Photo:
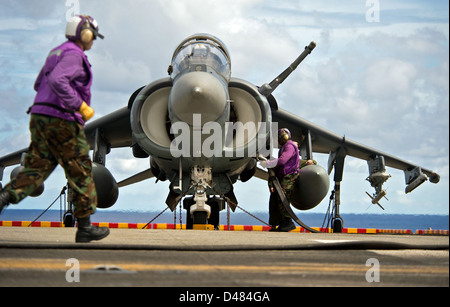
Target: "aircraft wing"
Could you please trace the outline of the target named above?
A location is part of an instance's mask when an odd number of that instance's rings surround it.
[[[0,168],[2,168],[13,165],[19,164],[21,159],[22,154],[28,151],[28,148],[23,148],[25,149],[19,150],[17,151],[7,155],[0,158]],[[1,180],[1,176],[0,178]]]
[[[112,148],[125,147],[130,147],[132,144],[132,135],[130,123],[130,113],[128,107],[124,107],[120,109],[102,117],[86,125],[84,129],[91,149],[94,149],[95,135],[97,130],[99,131],[102,139]]]
[[[425,174],[431,182],[436,183],[440,181],[440,176],[433,171],[424,168],[391,155],[361,144],[336,134],[304,119],[282,109],[274,108],[272,111],[273,121],[278,123],[278,128],[286,127],[291,131],[293,140],[303,144],[307,147],[309,146],[311,151],[314,152],[336,155],[338,151],[343,149],[346,155],[354,157],[368,161],[373,160],[376,156],[380,156],[384,157],[385,165],[394,168],[405,171],[407,184],[417,178],[418,173]],[[329,161],[328,172],[331,173],[332,165],[332,157]]]
[[[272,110],[272,118],[273,122],[278,122],[278,128],[284,127],[288,128],[291,132],[293,140],[301,144],[300,149],[302,157],[311,157],[313,152],[330,154],[328,165],[328,173],[330,174],[338,159],[339,163],[340,172],[342,172],[343,160],[347,155],[368,161],[369,169],[369,175],[368,179],[376,189],[377,195],[383,195],[381,186],[390,176],[385,173],[385,166],[391,167],[405,171],[405,180],[407,185],[406,192],[410,192],[423,182],[429,179],[432,183],[439,183],[440,177],[437,173],[367,146],[358,143],[340,136],[289,112],[279,109],[275,99],[271,94],[296,68],[311,52],[316,46],[315,42],[311,42],[293,63],[287,68],[270,83],[262,85],[258,90],[267,97]],[[335,181],[341,181],[342,176],[335,173]]]

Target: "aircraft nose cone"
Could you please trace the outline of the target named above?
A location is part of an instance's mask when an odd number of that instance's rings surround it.
[[[215,76],[210,73],[204,72],[193,72],[180,76],[174,83],[169,98],[169,113],[171,118],[175,117],[191,125],[193,124],[193,114],[201,114],[201,121],[202,125],[207,122],[215,121],[225,112],[228,98],[228,92],[225,84],[219,81]]]
[[[195,87],[192,92],[193,96],[196,97],[194,96],[198,97],[201,97],[202,91],[203,90],[199,87]]]

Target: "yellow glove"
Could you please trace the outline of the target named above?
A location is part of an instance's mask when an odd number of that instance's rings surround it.
[[[79,111],[85,121],[87,121],[93,117],[95,112],[94,113],[94,109],[87,105],[87,103],[83,101]]]

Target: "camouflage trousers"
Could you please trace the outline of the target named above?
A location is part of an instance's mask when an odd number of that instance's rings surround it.
[[[79,123],[67,121],[62,119],[42,115],[32,114],[30,122],[31,142],[28,152],[25,156],[24,163],[24,167],[11,181],[4,189],[10,194],[10,199],[11,203],[16,204],[34,192],[48,177],[59,164],[63,167],[69,186],[73,191],[74,216],[78,218],[87,217],[95,212],[97,204],[97,195],[93,178],[92,169],[92,164],[89,154],[89,148],[83,128]]]
[[[291,218],[291,217],[285,208],[281,200],[276,191],[270,194],[269,205],[269,224],[273,226],[280,225],[281,219],[286,218]],[[291,203],[291,198],[295,183],[299,175],[299,173],[295,174],[289,174],[283,177],[280,184],[284,192],[289,203]],[[268,186],[272,187],[271,185]]]

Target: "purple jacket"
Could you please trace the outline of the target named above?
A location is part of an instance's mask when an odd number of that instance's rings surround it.
[[[49,54],[44,65],[39,74],[33,87],[37,92],[31,111],[32,114],[41,114],[59,118],[70,121],[77,121],[83,125],[85,125],[81,115],[78,111],[83,101],[90,105],[91,95],[92,73],[90,64],[82,49],[72,41],[68,41],[53,49]]]
[[[278,153],[277,170],[277,177],[282,178],[289,174],[294,174],[298,172],[299,166],[299,151],[297,146],[292,140],[288,140],[281,148]]]

